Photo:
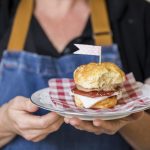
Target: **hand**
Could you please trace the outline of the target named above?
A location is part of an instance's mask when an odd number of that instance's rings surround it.
[[[115,120],[105,121],[98,119],[91,121],[83,121],[77,118],[73,118],[69,119],[70,118],[64,118],[65,123],[70,124],[76,128],[76,129],[83,130],[94,133],[97,135],[105,133],[106,134],[112,135],[116,133],[116,132],[120,130],[119,129],[128,124],[134,121],[139,119],[143,116],[143,112],[138,112],[140,113],[136,113],[124,118]]]
[[[27,140],[33,141],[35,142],[39,141],[43,139],[49,134],[58,130],[62,124],[63,122],[63,118],[57,114],[53,112],[51,112],[45,115],[41,116],[36,116],[31,113],[38,111],[38,107],[36,105],[32,104],[30,100],[24,97],[16,97],[7,104],[5,104],[4,109],[5,110],[3,114],[4,115],[2,119],[3,122],[5,127],[5,130],[12,133],[17,134],[23,137]]]

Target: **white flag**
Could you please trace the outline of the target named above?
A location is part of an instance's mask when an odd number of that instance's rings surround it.
[[[73,44],[77,47],[78,47],[79,50],[75,51],[74,54],[78,54],[93,55],[100,56],[101,58],[101,46],[86,45],[82,44]]]

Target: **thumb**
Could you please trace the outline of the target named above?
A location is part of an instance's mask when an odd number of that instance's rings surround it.
[[[11,104],[14,105],[12,107],[16,110],[21,111],[23,111],[32,112],[30,113],[35,112],[38,110],[38,107],[30,101],[30,99],[20,96],[18,96],[15,98],[14,99]]]
[[[39,109],[38,106],[32,103],[31,100],[27,100],[26,103],[27,108],[26,106],[27,110],[27,111],[33,113],[31,112],[35,112]]]

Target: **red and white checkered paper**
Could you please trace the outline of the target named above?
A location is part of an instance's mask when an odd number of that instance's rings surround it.
[[[136,81],[132,73],[126,75],[126,81],[124,82],[122,90],[123,90],[122,97],[119,101],[118,99],[118,103],[114,108],[106,109],[88,109],[80,108],[76,107],[75,102],[74,104],[73,96],[69,95],[71,90],[75,85],[73,80],[68,78],[62,78],[50,79],[49,81],[49,85],[50,93],[49,91],[50,97],[50,99],[53,103],[56,109],[63,111],[68,111],[68,110],[72,112],[91,113],[104,112],[102,113],[112,112],[110,113],[117,112],[124,112],[132,110],[138,107],[138,108],[150,105],[150,98],[144,96],[141,90],[140,91],[140,86]]]

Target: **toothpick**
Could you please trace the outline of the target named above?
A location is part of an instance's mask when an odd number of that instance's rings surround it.
[[[100,47],[99,59],[99,63],[101,63],[101,53],[102,49]]]

